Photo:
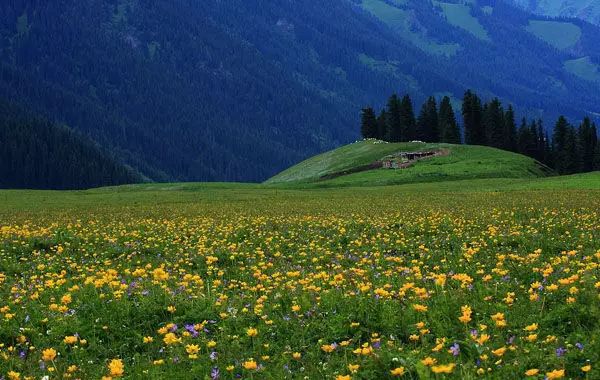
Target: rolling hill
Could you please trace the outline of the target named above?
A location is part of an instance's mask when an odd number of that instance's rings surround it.
[[[561,113],[575,120],[587,113],[600,116],[599,66],[600,60],[600,29],[579,20],[554,20],[569,33],[552,33],[558,25],[503,2],[488,1],[356,0],[243,1],[85,0],[76,2],[36,2],[23,0],[0,3],[0,96],[85,134],[125,164],[155,181],[261,181],[310,156],[357,139],[358,110],[367,103],[380,107],[391,92],[410,93],[418,104],[431,94],[452,96],[455,103],[469,87],[488,98],[497,96],[528,116],[543,117],[550,123]]]
[[[479,179],[488,178],[519,178],[523,179],[540,178],[553,174],[552,170],[530,158],[517,154],[488,147],[444,144],[409,143],[386,143],[376,140],[364,140],[315,156],[292,167],[267,180],[264,184],[273,185],[282,185],[322,187],[353,186],[370,186]],[[407,169],[390,169],[369,167],[369,165],[389,155],[400,152],[415,152],[418,151],[443,151],[444,155],[420,159]]]

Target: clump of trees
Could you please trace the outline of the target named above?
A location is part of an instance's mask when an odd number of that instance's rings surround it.
[[[445,95],[438,106],[435,96],[429,97],[420,110],[418,117],[415,117],[411,98],[407,94],[401,99],[395,94],[390,97],[386,107],[377,115],[372,107],[367,107],[362,110],[361,123],[361,133],[364,138],[374,138],[390,142],[404,142],[417,140],[435,143],[439,142],[444,143],[478,145],[489,146],[526,155],[553,168],[560,174],[570,174],[600,170],[600,150],[597,127],[588,116],[578,127],[571,125],[565,117],[561,116],[556,123],[551,139],[541,119],[528,121],[525,117],[517,128],[515,112],[511,104],[506,109],[497,97],[485,104],[475,92],[469,90],[464,94],[461,114],[463,122],[462,135],[450,98]]]

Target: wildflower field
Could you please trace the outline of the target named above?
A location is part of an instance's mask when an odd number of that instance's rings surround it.
[[[284,379],[470,379],[481,378],[506,379],[600,379],[600,190],[475,191],[467,182],[449,191],[424,190],[420,187],[292,191],[250,187],[192,189],[131,188],[91,192],[0,192],[0,377],[7,379]]]

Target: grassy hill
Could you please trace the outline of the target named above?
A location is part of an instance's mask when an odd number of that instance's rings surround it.
[[[375,140],[366,140],[347,145],[311,158],[288,169],[266,181],[265,184],[309,184],[313,186],[358,186],[385,185],[456,180],[490,178],[538,178],[547,176],[551,170],[532,159],[521,155],[488,147],[441,144],[411,143],[386,143]],[[423,159],[406,169],[397,170],[389,169],[375,169],[339,175],[370,164],[386,156],[397,152],[424,151],[424,150],[443,149],[450,151],[448,155]],[[328,177],[336,178],[324,179]]]

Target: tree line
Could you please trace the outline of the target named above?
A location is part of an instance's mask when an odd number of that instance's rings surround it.
[[[469,90],[464,94],[461,112],[463,126],[462,132],[449,96],[444,96],[439,104],[434,96],[429,97],[421,107],[416,117],[411,98],[408,94],[401,98],[395,94],[390,97],[385,108],[377,115],[372,107],[362,108],[361,119],[361,133],[364,138],[374,138],[390,142],[422,141],[426,142],[477,145],[489,146],[526,155],[553,168],[560,174],[570,174],[600,170],[600,146],[598,142],[598,128],[589,117],[585,117],[579,126],[574,126],[563,116],[559,117],[550,136],[541,119],[533,120],[522,119],[517,127],[515,112],[512,104],[505,108],[499,99],[495,98],[488,102],[483,102],[475,92]]]
[[[0,188],[57,189],[83,189],[104,186],[143,182],[145,179],[136,171],[120,163],[109,154],[98,147],[95,143],[65,126],[59,125],[44,118],[39,117],[21,108],[0,100]]]

